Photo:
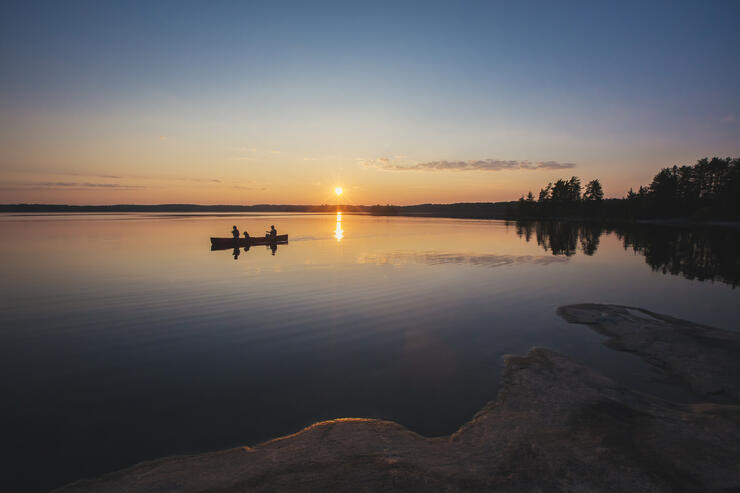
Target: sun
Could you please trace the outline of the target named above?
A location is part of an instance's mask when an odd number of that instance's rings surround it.
[[[343,191],[342,187],[336,187],[335,189],[335,193],[337,196],[341,196],[343,192]]]

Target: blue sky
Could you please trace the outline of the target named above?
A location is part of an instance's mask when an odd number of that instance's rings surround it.
[[[622,196],[629,187],[646,183],[661,166],[691,163],[704,156],[740,155],[740,56],[740,2],[550,3],[441,2],[337,3],[153,2],[4,2],[0,10],[0,178],[5,202],[22,201],[88,203],[185,201],[209,203],[322,202],[335,184],[342,184],[355,203],[497,200],[513,199],[561,176],[576,174],[585,179],[600,177],[609,196]],[[421,167],[421,163],[484,161],[527,162],[535,166],[452,169]],[[574,165],[570,167],[536,167],[542,162]]]

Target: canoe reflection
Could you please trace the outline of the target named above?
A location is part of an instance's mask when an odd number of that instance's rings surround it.
[[[231,254],[232,253],[234,260],[238,260],[239,256],[241,255],[242,251],[240,246],[233,246],[217,244],[211,244],[211,251],[228,250],[232,250]],[[266,249],[270,250],[272,255],[275,255],[279,245],[284,245],[288,244],[288,240],[284,241],[280,241],[266,244],[265,243]],[[243,252],[248,252],[250,249],[250,245],[245,245],[243,248]]]

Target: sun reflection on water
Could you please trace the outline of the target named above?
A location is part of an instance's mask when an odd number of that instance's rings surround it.
[[[334,232],[334,236],[337,240],[338,242],[341,241],[344,236],[344,232],[342,228],[342,214],[341,212],[337,212],[337,218],[336,227]]]

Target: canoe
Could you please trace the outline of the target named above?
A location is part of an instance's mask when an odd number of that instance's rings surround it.
[[[283,235],[278,235],[274,238],[264,237],[251,237],[247,240],[246,238],[242,237],[238,239],[238,243],[233,237],[229,238],[210,237],[212,247],[225,248],[243,247],[257,245],[267,245],[275,243],[288,243],[288,234]]]

